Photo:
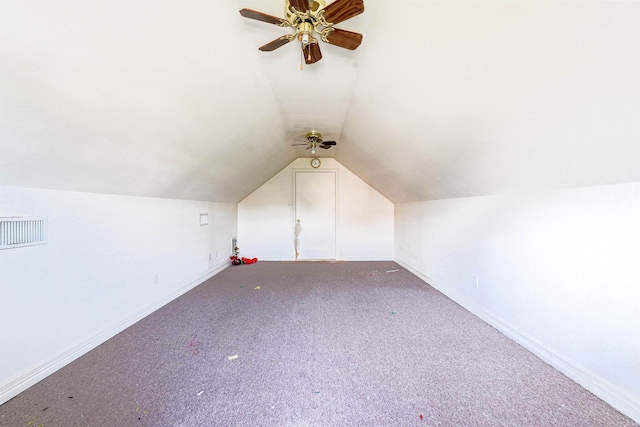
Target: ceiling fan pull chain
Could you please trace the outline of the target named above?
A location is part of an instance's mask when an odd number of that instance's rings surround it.
[[[303,71],[304,54],[304,50],[301,50],[300,66],[300,70]]]

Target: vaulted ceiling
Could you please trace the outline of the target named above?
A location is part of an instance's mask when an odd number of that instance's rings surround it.
[[[338,146],[319,154],[334,157],[393,202],[402,202],[640,181],[640,2],[596,2],[365,0],[366,12],[337,26],[364,34],[363,44],[353,52],[322,43],[323,60],[300,69],[300,46],[295,41],[273,52],[258,52],[258,47],[292,30],[242,18],[237,11],[244,7],[283,17],[284,0],[195,1],[73,0],[0,1],[0,185],[229,202],[238,202],[296,158],[309,156],[303,148],[290,146],[310,129],[321,131],[325,139],[338,140]]]

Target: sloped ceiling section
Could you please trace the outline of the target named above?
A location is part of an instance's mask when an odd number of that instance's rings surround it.
[[[402,202],[640,181],[640,2],[481,2],[381,1],[373,11],[373,23],[366,37],[362,62],[341,136],[341,148],[335,158],[395,203]]]
[[[237,8],[229,2],[179,1],[2,1],[2,76],[0,184],[160,197],[235,202],[241,199],[293,160],[295,155],[284,142],[285,126],[275,98],[250,41],[240,26]]]
[[[273,52],[258,52],[258,47],[292,30],[242,18],[237,11],[244,7],[283,17],[284,0],[187,1],[78,0],[14,1],[0,0],[0,185],[49,188],[237,203],[296,158],[309,156],[303,148],[290,147],[309,130],[320,130],[327,140],[338,140],[338,146],[318,154],[334,157],[394,203],[400,202],[640,181],[640,2],[557,2],[365,0],[365,13],[339,24],[340,28],[364,33],[363,46],[352,52],[322,43],[323,60],[300,71],[300,46],[295,41]]]

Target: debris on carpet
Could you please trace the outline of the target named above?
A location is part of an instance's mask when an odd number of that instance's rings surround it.
[[[258,258],[252,258],[240,257],[239,254],[239,249],[238,247],[234,247],[234,251],[232,256],[230,256],[230,260],[232,264],[232,265],[249,264],[253,264],[258,262]]]
[[[199,347],[201,343],[201,342],[197,340],[197,335],[193,335],[192,340],[188,343],[190,350],[191,354],[195,356],[199,354]]]
[[[232,356],[228,356],[228,360],[231,361],[238,359],[239,356],[238,355],[234,355]]]

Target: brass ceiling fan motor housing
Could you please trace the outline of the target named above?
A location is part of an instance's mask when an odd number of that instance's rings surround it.
[[[286,0],[285,5],[285,16],[289,22],[294,22],[297,16],[291,7],[291,4],[289,0]],[[326,0],[315,0],[311,3],[310,1],[309,10],[312,13],[317,13],[319,9],[323,9],[326,5]]]
[[[322,141],[322,134],[319,132],[315,131],[311,131],[306,133],[306,138],[309,142],[310,143],[321,143]]]

